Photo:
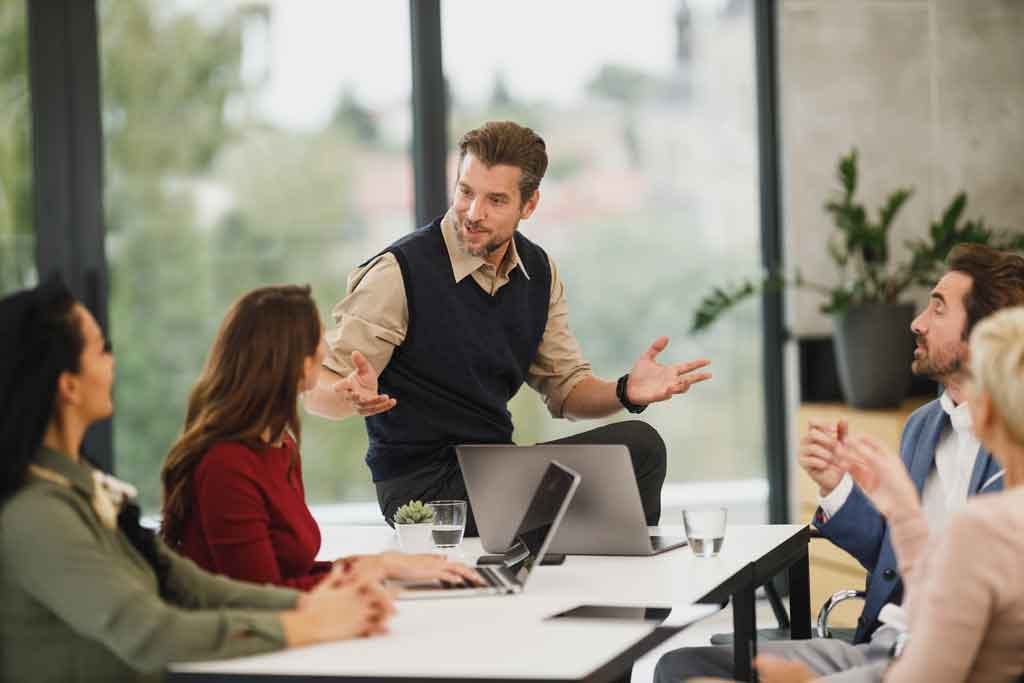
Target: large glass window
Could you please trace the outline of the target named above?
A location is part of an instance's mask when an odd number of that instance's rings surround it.
[[[535,128],[547,141],[550,163],[538,211],[519,228],[549,251],[567,284],[571,326],[598,375],[613,379],[626,372],[649,343],[663,333],[672,339],[663,359],[675,362],[706,356],[713,360],[714,380],[668,403],[653,406],[641,416],[662,432],[669,449],[669,473],[664,495],[669,506],[685,504],[695,488],[683,482],[721,479],[751,484],[717,489],[721,496],[762,497],[766,491],[760,312],[752,301],[698,338],[686,334],[696,304],[712,285],[759,270],[759,231],[753,11],[749,0],[661,0],[639,3],[560,3],[526,0],[514,4],[490,1],[443,4],[444,65],[451,92],[451,139],[489,119],[512,119]],[[513,401],[518,443],[541,441],[578,432],[596,425],[551,419],[532,391],[524,390]]]
[[[26,3],[20,0],[0,3],[0,295],[33,284],[36,279],[33,222],[31,133],[31,118],[28,75]]]
[[[408,3],[397,0],[352,4],[344,3],[124,0],[99,1],[105,165],[105,204],[112,291],[110,305],[111,333],[117,345],[115,444],[117,473],[139,485],[146,510],[159,508],[159,466],[183,422],[186,401],[219,323],[232,300],[251,287],[280,282],[311,283],[326,325],[335,302],[343,295],[349,268],[413,227],[412,174],[409,157],[411,84]],[[362,461],[367,443],[361,419],[330,423],[304,414],[304,473],[309,501],[373,500],[369,474]]]

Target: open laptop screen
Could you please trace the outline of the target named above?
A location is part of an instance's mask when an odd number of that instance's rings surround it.
[[[541,559],[554,535],[552,530],[560,521],[579,482],[579,475],[556,462],[552,462],[548,465],[515,535],[513,542],[505,554],[504,565],[513,572],[518,582],[524,582],[535,564]]]

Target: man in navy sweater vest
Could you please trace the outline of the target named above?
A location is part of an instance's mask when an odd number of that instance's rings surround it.
[[[356,413],[365,417],[369,443],[366,461],[376,485],[381,510],[389,524],[397,508],[412,499],[468,499],[453,447],[461,443],[512,443],[513,426],[507,404],[525,382],[542,395],[553,417],[604,418],[624,408],[638,414],[650,403],[666,400],[711,377],[705,359],[663,366],[655,359],[668,343],[667,337],[658,338],[617,382],[595,378],[568,326],[568,308],[556,266],[543,249],[517,232],[518,224],[532,215],[540,199],[539,186],[548,164],[545,142],[531,130],[511,122],[491,122],[464,135],[459,142],[458,178],[452,207],[442,217],[393,243],[350,273],[346,297],[334,308],[335,327],[326,334],[330,352],[320,386],[305,399],[307,411],[337,420]],[[629,448],[648,525],[659,523],[660,495],[666,472],[665,443],[651,426],[636,420],[609,425],[558,441],[568,443],[623,444]],[[477,532],[470,510],[466,533]]]

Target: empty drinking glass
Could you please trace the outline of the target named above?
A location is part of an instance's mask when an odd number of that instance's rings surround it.
[[[686,536],[689,544],[695,556],[702,557],[713,557],[718,555],[724,542],[727,516],[727,509],[723,507],[716,508],[703,508],[687,509],[682,512]]]
[[[449,500],[451,501],[431,501],[429,504],[434,511],[434,519],[432,529],[432,535],[434,546],[439,549],[452,549],[457,547],[462,540],[465,528],[467,513],[467,501]]]

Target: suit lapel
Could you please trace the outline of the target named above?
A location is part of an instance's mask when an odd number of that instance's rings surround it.
[[[923,438],[919,439],[911,464],[910,474],[920,496],[923,491],[925,482],[933,464],[938,443],[944,428],[950,424],[949,417],[937,400],[932,414],[927,417],[922,433]]]
[[[998,463],[984,447],[980,448],[973,469],[969,489],[969,495],[973,495],[981,492],[984,484],[988,482],[991,477],[998,473],[1000,469]],[[1002,481],[998,480],[989,485],[985,490],[987,491],[1002,490]]]

